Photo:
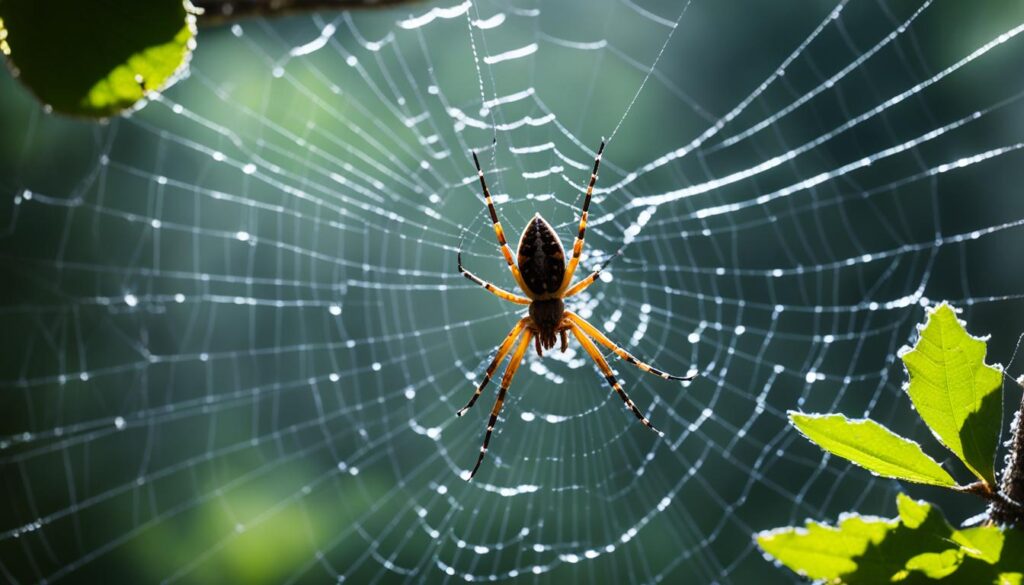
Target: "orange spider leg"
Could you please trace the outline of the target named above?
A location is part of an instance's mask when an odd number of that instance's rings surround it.
[[[458,254],[458,269],[466,278],[479,285],[489,292],[500,298],[513,303],[524,305],[529,305],[532,300],[512,293],[483,280],[464,268],[461,262],[461,250]]]
[[[582,253],[589,210],[592,194],[596,181],[603,151],[605,145],[603,139],[595,158],[594,166],[581,211],[581,217],[577,237],[574,243],[573,250],[573,254],[565,272],[559,292],[564,291],[570,284]]]
[[[613,342],[608,338],[599,330],[580,316],[571,311],[566,311],[566,315],[570,320],[587,334],[598,342],[611,350],[622,359],[631,364],[636,366],[643,371],[653,374],[667,380],[677,380],[688,381],[695,378],[696,374],[685,376],[675,376],[659,370],[637,359],[631,354]]]
[[[597,267],[594,272],[571,287],[563,294],[563,298],[570,297],[583,291],[596,281],[603,269],[613,260],[622,254],[622,249],[620,248],[615,254]]]
[[[499,347],[495,356],[487,368],[485,374],[483,381],[479,384],[475,392],[467,404],[455,414],[460,417],[473,406],[482,393],[484,389],[489,383],[494,372],[507,355],[526,324],[530,321],[529,317],[524,317],[516,324]]]
[[[510,384],[529,346],[533,333],[528,327],[524,332],[517,348],[512,356],[503,376],[499,392],[491,413],[483,443],[477,460],[468,478],[470,481],[476,473],[486,453],[491,436]]]
[[[526,285],[516,264],[511,250],[505,237],[504,231],[500,222],[475,151],[473,151],[472,156],[478,172],[479,179],[486,203],[502,253],[513,276],[517,284],[523,292],[532,297],[531,293]]]
[[[618,394],[625,404],[644,425],[661,436],[665,435],[652,425],[648,418],[643,415],[621,386],[614,375],[610,367],[595,345],[579,326],[574,324],[569,328],[588,354],[596,363],[613,389]]]

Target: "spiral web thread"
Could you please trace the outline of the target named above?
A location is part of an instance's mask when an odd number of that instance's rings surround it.
[[[889,515],[898,485],[824,456],[787,427],[786,410],[833,411],[876,418],[933,446],[899,389],[904,375],[893,357],[933,299],[947,299],[978,317],[1010,310],[1023,296],[998,259],[1021,242],[1024,207],[1012,201],[1024,145],[1021,65],[1023,20],[1006,19],[974,30],[948,3],[762,7],[694,2],[587,1],[561,3],[450,2],[363,14],[303,15],[203,31],[189,76],[130,117],[96,128],[42,114],[27,98],[15,169],[3,179],[2,266],[19,287],[0,308],[7,329],[0,392],[6,412],[0,446],[5,505],[0,517],[0,575],[8,582],[87,581],[105,573],[168,583],[258,576],[272,582],[506,581],[675,582],[789,582],[792,576],[765,563],[752,540],[753,532],[855,509]],[[506,289],[514,287],[498,251],[468,153],[477,149],[511,242],[537,211],[571,242],[595,148],[609,136],[588,230],[581,275],[624,246],[623,256],[569,306],[639,357],[673,373],[700,372],[692,384],[667,383],[608,357],[633,399],[666,435],[660,439],[625,412],[580,347],[528,358],[514,381],[485,464],[472,483],[462,479],[476,457],[496,384],[466,417],[455,417],[522,308],[498,301],[460,277],[454,266],[458,248],[468,268]],[[77,148],[71,162],[52,155],[57,141]],[[939,33],[949,22],[963,23],[963,41]]]

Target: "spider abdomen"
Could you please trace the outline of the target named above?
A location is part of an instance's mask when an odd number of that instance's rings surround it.
[[[524,282],[531,292],[539,296],[554,295],[561,287],[566,267],[564,249],[556,231],[537,213],[524,230],[520,239],[517,256],[518,266]]]

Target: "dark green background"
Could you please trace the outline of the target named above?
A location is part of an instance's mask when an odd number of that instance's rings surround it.
[[[810,518],[829,520],[850,509],[893,516],[897,484],[823,456],[785,424],[786,409],[867,414],[914,438],[966,480],[910,410],[896,353],[924,318],[920,305],[869,310],[867,303],[922,296],[961,305],[972,333],[992,335],[991,361],[1007,363],[1023,326],[1021,272],[1022,154],[1018,151],[920,180],[907,179],[943,163],[1024,141],[1024,45],[1017,37],[918,94],[767,173],[660,207],[584,305],[598,325],[619,318],[611,337],[627,344],[649,304],[647,332],[631,350],[672,372],[698,366],[702,377],[684,390],[618,365],[627,389],[668,436],[660,442],[623,412],[588,362],[529,359],[517,378],[489,456],[474,484],[458,479],[476,454],[494,389],[463,420],[454,418],[492,351],[516,318],[515,310],[471,286],[455,272],[455,249],[479,275],[511,288],[473,181],[467,149],[480,148],[511,239],[538,210],[570,240],[585,170],[574,169],[549,150],[529,155],[512,150],[550,142],[573,162],[588,164],[593,147],[616,127],[669,31],[621,1],[522,4],[534,17],[491,2],[478,5],[480,18],[506,12],[506,23],[475,38],[477,52],[491,55],[537,42],[537,54],[481,69],[487,98],[534,88],[537,96],[495,110],[497,125],[553,113],[558,123],[498,131],[456,128],[447,107],[478,116],[480,92],[464,15],[410,32],[395,25],[410,12],[304,16],[201,31],[190,75],[135,115],[99,126],[46,115],[10,76],[0,76],[0,530],[0,576],[9,581],[331,582],[460,581],[465,573],[540,582],[791,582],[795,578],[762,559],[752,533]],[[716,140],[595,200],[587,250],[612,252],[641,213],[629,201],[722,177],[782,154],[932,76],[1024,21],[1019,2],[939,2],[928,7],[901,37],[813,100],[733,149],[711,150],[718,141],[778,111],[868,50],[921,6],[855,1]],[[607,149],[600,184],[609,185],[695,138],[763,82],[835,7],[821,2],[714,2],[692,4],[648,83]],[[985,115],[900,155],[764,205],[701,220],[696,211],[770,193],[924,134],[977,111]],[[910,494],[936,501],[955,522],[982,511],[978,501],[911,486]],[[330,43],[312,54],[286,59],[289,50],[314,40],[326,21],[338,26]],[[642,8],[674,22],[680,6],[662,1]],[[568,50],[558,40],[608,42],[604,50]],[[571,417],[561,424],[522,420],[524,412]],[[537,490],[508,497],[483,488],[524,485]],[[568,557],[611,545],[594,559]],[[524,179],[557,164],[565,172]],[[430,115],[409,127],[404,112]],[[364,43],[393,38],[377,52]],[[955,236],[1000,227],[961,242]],[[806,383],[810,369],[826,378]]]

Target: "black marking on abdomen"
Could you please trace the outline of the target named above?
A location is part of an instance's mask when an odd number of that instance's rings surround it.
[[[535,294],[540,295],[554,293],[560,288],[565,272],[565,258],[564,249],[555,231],[538,213],[523,231],[518,248],[518,265],[525,284]]]

